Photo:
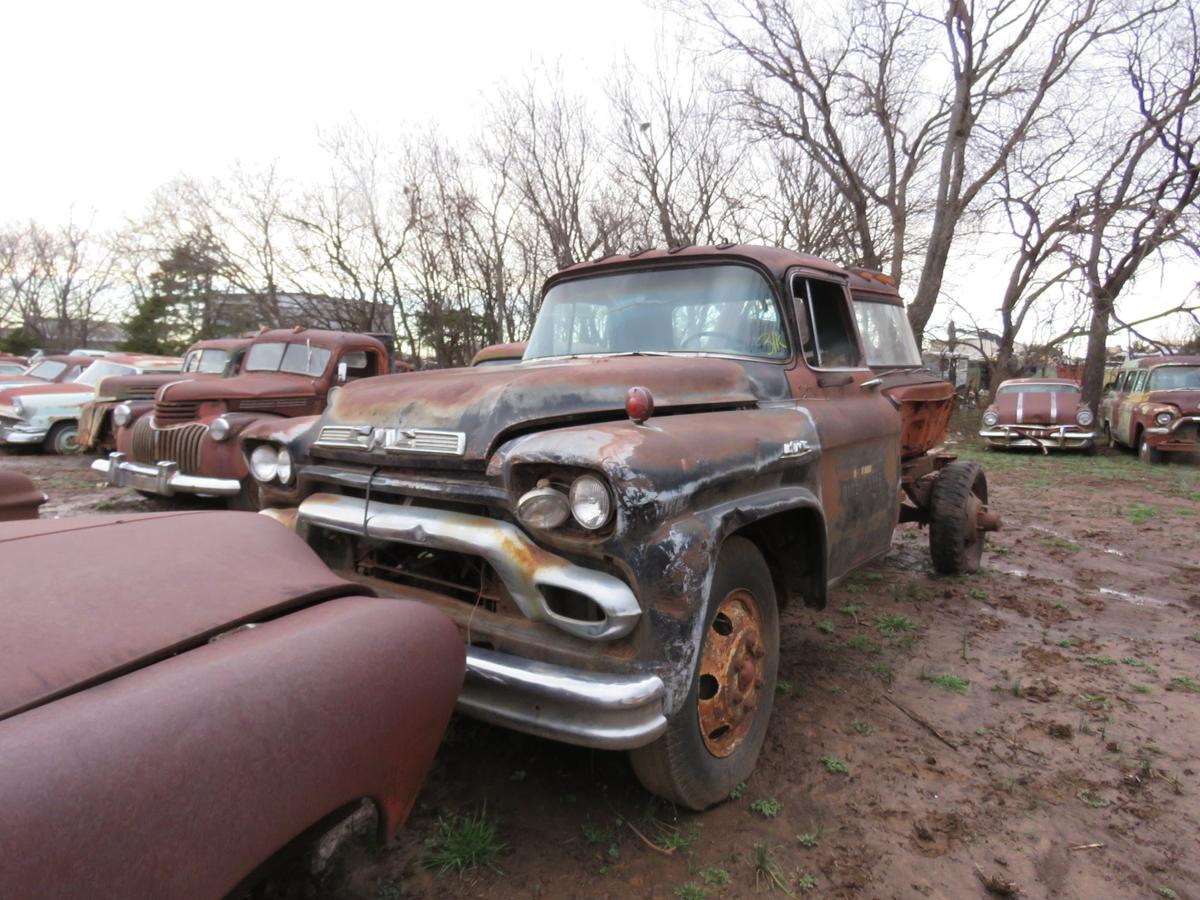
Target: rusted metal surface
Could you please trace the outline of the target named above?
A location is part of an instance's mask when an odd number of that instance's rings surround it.
[[[34,365],[46,361],[63,363],[65,368],[49,379],[28,374],[14,375],[0,375],[0,391],[19,385],[43,383],[61,383],[69,381],[79,374],[81,370],[95,361],[94,357],[64,354],[45,356],[36,361]]]
[[[1128,446],[1138,450],[1144,461],[1157,461],[1163,453],[1200,454],[1200,356],[1147,356],[1127,362],[1118,372],[1114,384],[1110,385],[1101,402],[1100,420],[1111,444]]]
[[[14,472],[0,472],[0,521],[37,519],[39,507],[47,501],[47,495],[39,490],[28,476]]]
[[[749,591],[737,590],[721,600],[706,639],[699,672],[698,717],[704,743],[715,757],[727,757],[737,750],[753,723],[765,677],[765,649],[761,609]]]
[[[523,356],[527,345],[526,342],[513,342],[486,346],[477,352],[469,363],[471,367],[519,362]]]
[[[1047,378],[1021,378],[1004,381],[998,388],[992,403],[983,414],[980,436],[994,447],[1036,447],[1044,453],[1050,448],[1067,449],[1087,449],[1095,444],[1095,418],[1089,407],[1083,402],[1078,383],[1069,379]]]

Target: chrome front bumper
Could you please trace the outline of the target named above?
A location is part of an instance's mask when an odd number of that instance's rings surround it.
[[[1020,426],[998,425],[980,431],[979,436],[995,446],[1010,447],[1025,447],[1069,449],[1085,447],[1094,442],[1096,433],[1089,431],[1081,431],[1075,426]]]
[[[142,464],[128,461],[122,453],[116,452],[107,458],[93,461],[91,468],[106,475],[108,484],[119,487],[130,487],[140,490],[167,496],[180,493],[226,496],[236,496],[241,491],[241,482],[235,479],[226,479],[189,475],[179,472],[177,462],[161,461],[155,465]]]
[[[43,442],[49,431],[21,425],[0,425],[0,444],[26,445],[31,444],[39,444]]]
[[[1187,437],[1180,439],[1176,436],[1180,428],[1195,425],[1200,432],[1200,415],[1193,416],[1181,416],[1173,420],[1166,426],[1147,427],[1145,430],[1146,434],[1165,436],[1165,442],[1171,442],[1178,441],[1178,445],[1174,448],[1156,447],[1156,449],[1190,449],[1197,446],[1195,441]]]
[[[519,527],[501,520],[438,509],[372,501],[368,510],[364,499],[325,493],[309,495],[299,506],[299,521],[339,532],[480,556],[493,566],[523,614],[532,620],[548,622],[570,634],[592,640],[611,640],[628,635],[639,619],[642,611],[630,587],[612,575],[579,566],[536,545]],[[600,621],[588,621],[562,616],[551,609],[542,588],[560,588],[584,595],[597,605],[605,617]]]
[[[466,679],[458,703],[459,711],[478,719],[533,735],[596,749],[623,750],[644,746],[659,737],[667,727],[663,705],[664,681],[655,674],[630,675],[598,674],[538,662],[468,646]]]

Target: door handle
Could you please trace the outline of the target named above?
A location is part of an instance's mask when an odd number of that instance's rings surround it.
[[[882,384],[882,379],[877,377],[868,380],[860,384],[860,387],[864,390],[869,390],[877,387]]]

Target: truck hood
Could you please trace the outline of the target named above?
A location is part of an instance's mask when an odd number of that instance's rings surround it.
[[[154,373],[150,374],[112,376],[100,382],[97,399],[153,399],[159,387],[174,382],[220,377],[210,373]]]
[[[1001,393],[996,396],[994,405],[1001,424],[1020,425],[1074,424],[1077,410],[1083,404],[1079,393],[1068,392],[1054,393]]]
[[[1195,414],[1200,413],[1200,390],[1184,388],[1172,390],[1158,390],[1150,392],[1148,396],[1148,402],[1174,405],[1179,408],[1182,414]]]
[[[308,377],[270,372],[244,374],[228,378],[208,378],[177,380],[163,389],[157,399],[166,402],[235,401],[253,399],[313,398],[316,394],[315,382]]]
[[[0,630],[0,719],[119,676],[198,645],[241,623],[259,621],[329,598],[370,592],[336,577],[298,537],[264,517],[245,512],[178,512],[0,523],[0,571],[4,572],[3,626]]]
[[[654,395],[656,415],[686,409],[749,407],[762,400],[783,399],[789,396],[782,366],[743,364],[725,359],[697,357],[616,356],[526,362],[515,366],[451,369],[379,377],[347,385],[336,394],[321,425],[377,426],[457,431],[465,434],[465,461],[485,460],[506,434],[583,420],[594,421],[623,417],[626,391],[633,386],[647,387]]]
[[[12,400],[19,397],[24,401],[30,398],[46,398],[50,396],[58,396],[69,397],[71,402],[85,402],[94,395],[94,389],[89,385],[70,382],[63,383],[40,383],[0,390],[0,405],[11,405]]]

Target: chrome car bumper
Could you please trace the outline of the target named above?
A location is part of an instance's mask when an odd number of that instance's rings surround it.
[[[533,735],[596,749],[624,750],[644,746],[659,737],[667,727],[663,704],[665,690],[663,680],[654,674],[628,675],[602,674],[571,669],[468,646],[466,679],[457,705],[460,711],[474,718]]]
[[[93,462],[91,468],[106,475],[109,484],[119,487],[130,487],[140,490],[167,496],[180,493],[226,496],[235,496],[241,491],[241,484],[238,480],[189,475],[179,472],[177,462],[161,461],[155,465],[136,463],[126,460],[124,454],[118,452],[110,455],[108,459],[98,459]]]
[[[993,446],[1008,447],[1025,447],[1069,449],[1084,448],[1095,441],[1095,432],[1081,430],[1076,426],[1019,426],[997,425],[980,431],[978,435]]]
[[[1166,426],[1147,427],[1144,432],[1148,435],[1156,435],[1162,437],[1162,442],[1154,443],[1155,449],[1170,450],[1195,451],[1199,446],[1196,438],[1189,434],[1181,437],[1178,433],[1181,429],[1190,430],[1194,428],[1200,435],[1200,415],[1195,416],[1182,416],[1175,419]],[[1173,443],[1175,446],[1165,446]]]
[[[438,509],[371,501],[369,511],[361,498],[317,492],[299,504],[299,522],[332,530],[384,540],[476,555],[486,560],[498,573],[521,612],[531,620],[548,622],[570,634],[592,640],[612,640],[629,634],[642,614],[631,588],[615,576],[580,566],[539,547],[517,526],[501,520]],[[595,603],[605,617],[599,622],[566,617],[552,610],[542,588],[559,588],[582,594]]]
[[[21,424],[0,424],[0,444],[25,445],[42,443],[48,434],[48,430]]]

